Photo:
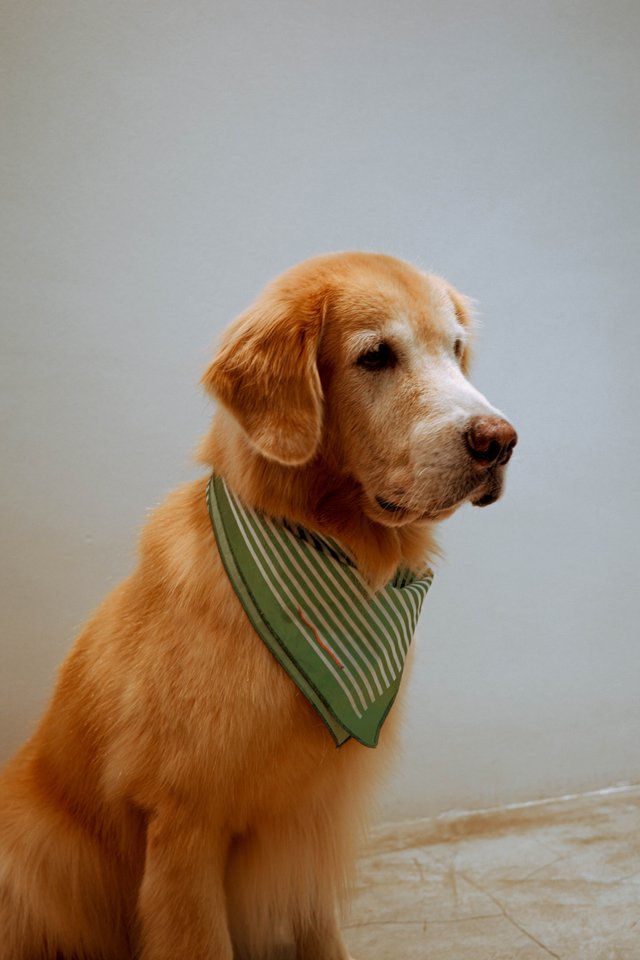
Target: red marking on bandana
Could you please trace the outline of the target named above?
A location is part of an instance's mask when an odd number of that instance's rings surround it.
[[[344,669],[344,665],[340,661],[333,651],[326,645],[320,637],[315,627],[307,620],[299,607],[298,608],[298,613],[303,621],[312,631],[318,643],[332,658],[340,669]]]

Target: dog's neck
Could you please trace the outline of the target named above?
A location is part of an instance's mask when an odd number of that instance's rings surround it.
[[[379,588],[391,579],[400,566],[419,571],[437,551],[433,533],[433,524],[425,522],[396,527],[387,527],[368,518],[362,508],[363,490],[353,478],[340,475],[330,468],[321,453],[309,463],[298,467],[286,466],[267,459],[255,451],[234,421],[222,411],[215,416],[211,431],[205,436],[198,450],[198,460],[214,469],[247,506],[316,530],[337,540],[351,553],[359,569],[375,588]]]

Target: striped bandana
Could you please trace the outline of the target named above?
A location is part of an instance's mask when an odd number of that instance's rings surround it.
[[[403,569],[383,588],[373,593],[337,541],[284,521],[277,521],[242,504],[215,473],[207,485],[207,503],[221,558],[232,585],[253,627],[328,727],[338,747],[352,736],[365,746],[376,747],[380,729],[397,695],[406,656],[424,599],[433,579],[430,569],[419,576]]]

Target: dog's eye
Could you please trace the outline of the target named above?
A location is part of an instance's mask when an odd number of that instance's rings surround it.
[[[383,341],[376,347],[365,352],[358,357],[356,364],[366,370],[376,371],[394,367],[397,362],[397,357],[390,345]]]
[[[457,359],[461,358],[463,351],[463,341],[460,339],[456,339],[454,345],[454,353]]]

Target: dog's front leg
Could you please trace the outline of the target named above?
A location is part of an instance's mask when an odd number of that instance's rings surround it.
[[[352,960],[344,943],[334,914],[326,916],[317,916],[304,925],[295,930],[296,960]]]
[[[228,927],[223,881],[228,842],[222,831],[198,823],[182,808],[168,807],[156,812],[148,825],[144,875],[139,892],[138,917],[140,928],[140,960],[232,960],[233,953]]]

